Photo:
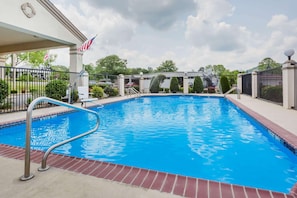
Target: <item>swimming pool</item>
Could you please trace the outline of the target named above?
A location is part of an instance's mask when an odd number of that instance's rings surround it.
[[[150,169],[225,182],[284,192],[288,192],[296,181],[296,157],[278,141],[269,135],[267,130],[224,98],[189,96],[163,96],[159,97],[143,97],[106,105],[102,108],[93,108],[100,112],[101,124],[99,131],[82,139],[54,150],[54,152],[81,157],[106,161]],[[32,140],[32,148],[41,150],[45,150],[54,143],[73,136],[77,133],[85,131],[93,127],[91,122],[94,118],[88,114],[80,113],[72,113],[41,119],[33,123]],[[24,147],[24,138],[25,124],[0,129],[0,143]]]

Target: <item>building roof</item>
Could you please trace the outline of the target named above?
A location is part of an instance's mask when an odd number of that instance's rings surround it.
[[[60,48],[70,46],[80,45],[87,40],[86,36],[65,17],[62,12],[57,9],[49,0],[27,0],[26,3],[18,0],[10,0],[9,3],[2,4],[0,7],[0,30],[1,34],[0,41],[0,54],[4,54],[23,51],[31,51],[41,49]]]

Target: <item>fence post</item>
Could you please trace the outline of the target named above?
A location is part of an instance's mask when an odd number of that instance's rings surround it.
[[[124,75],[123,74],[119,74],[119,95],[121,96],[125,96],[125,90]]]
[[[238,74],[237,77],[237,87],[240,93],[242,93],[242,74]]]
[[[144,79],[143,74],[144,73],[140,72],[139,86],[139,89],[140,93],[144,93]]]
[[[183,92],[184,94],[188,94],[189,79],[188,78],[187,73],[184,73],[183,80]]]
[[[255,70],[253,73],[252,71],[252,98],[257,98],[258,96],[258,74]]]
[[[0,56],[0,79],[4,79],[5,75],[5,67],[4,69],[6,59],[5,56]]]
[[[297,85],[295,85],[297,81],[297,65],[295,61],[293,60],[289,60],[285,62],[282,67],[283,83],[283,107],[289,109],[293,108],[297,108],[296,100],[297,96],[297,90],[296,92]]]

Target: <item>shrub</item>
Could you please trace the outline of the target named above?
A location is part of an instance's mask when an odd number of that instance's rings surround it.
[[[104,93],[105,93],[110,96],[117,96],[118,94],[118,90],[109,86],[107,86],[106,88],[105,86]]]
[[[46,96],[57,100],[61,100],[63,99],[61,98],[66,96],[67,84],[65,81],[59,80],[54,80],[50,82],[45,86],[45,90]]]
[[[188,89],[188,93],[194,93],[193,88],[189,87]]]
[[[150,92],[153,93],[158,93],[160,88],[159,83],[156,77],[152,77],[150,84]]]
[[[150,87],[150,92],[153,93],[158,93],[160,89],[160,84],[163,83],[164,79],[165,81],[166,76],[162,75],[158,75],[157,77],[153,77],[151,80]]]
[[[15,94],[18,93],[17,90],[11,90],[11,94]]]
[[[1,104],[8,95],[9,93],[9,88],[8,83],[7,83],[3,80],[0,79],[0,102]]]
[[[5,102],[2,104],[0,104],[0,109],[11,109],[12,105],[11,102]]]
[[[283,101],[282,86],[267,86],[263,88],[262,88],[261,92],[261,96],[264,100],[265,99],[272,101],[281,103]]]
[[[230,87],[228,79],[226,76],[222,76],[220,80],[221,88],[222,88],[222,92],[225,93],[230,90]]]
[[[203,83],[200,77],[198,76],[196,76],[194,80],[194,84],[192,92],[193,91],[195,93],[201,93],[203,90]]]
[[[94,97],[97,98],[102,98],[104,93],[104,89],[103,91],[102,87],[97,86],[93,86],[92,91]]]
[[[73,102],[77,102],[79,98],[78,92],[79,91],[76,90],[72,91],[72,98]]]
[[[179,91],[179,86],[177,77],[172,77],[170,84],[170,91],[174,93],[177,93],[175,92]]]

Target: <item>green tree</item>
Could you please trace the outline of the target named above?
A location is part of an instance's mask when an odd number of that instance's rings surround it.
[[[221,89],[222,87],[222,92],[225,93],[230,90],[230,85],[227,77],[226,76],[222,76],[220,79]]]
[[[54,62],[57,56],[58,55],[53,54],[49,54],[49,58],[46,60],[44,60],[45,55],[49,52],[46,50],[40,50],[42,51],[27,52],[18,54],[18,60],[17,62],[19,63],[23,61],[27,61],[28,63],[32,64],[33,67],[40,67],[38,66],[43,65],[50,66],[52,62]]]
[[[179,90],[178,78],[176,77],[172,77],[170,84],[170,91],[174,93],[178,92]]]
[[[150,92],[153,93],[158,93],[160,88],[160,84],[163,83],[166,78],[166,76],[164,75],[160,75],[162,74],[159,75],[155,77],[155,76],[151,79],[150,86]]]
[[[213,65],[213,71],[215,75],[220,76],[225,72],[228,70],[222,65],[220,64],[218,65]]]
[[[149,72],[149,70],[148,69],[140,68],[127,68],[127,70],[126,74],[130,75],[135,74],[140,74],[142,72],[144,74],[150,73]]]
[[[104,75],[113,75],[126,74],[127,72],[127,60],[123,59],[121,59],[116,55],[111,55],[104,58],[100,59],[96,61],[96,73],[100,73]]]
[[[277,67],[280,67],[281,65],[282,64],[278,63],[269,57],[264,58],[260,63],[259,61],[258,67],[258,71],[261,71]]]
[[[51,73],[51,77],[49,78],[54,79],[65,80],[69,80],[70,77],[69,72],[69,68],[66,67],[66,66],[58,65],[54,65],[56,66],[51,66],[52,71],[56,71]]]
[[[68,68],[65,66],[60,65],[57,65],[49,67],[54,71],[69,72],[69,68]]]
[[[156,69],[157,72],[175,72],[179,69],[175,66],[175,63],[171,60],[167,60],[164,62],[158,67]]]
[[[85,70],[86,71],[87,71],[89,75],[91,75],[95,74],[95,68],[93,64],[92,63],[90,64],[83,65],[83,66]]]
[[[194,80],[193,92],[196,93],[201,93],[203,90],[203,83],[200,77],[198,76],[196,76]]]

